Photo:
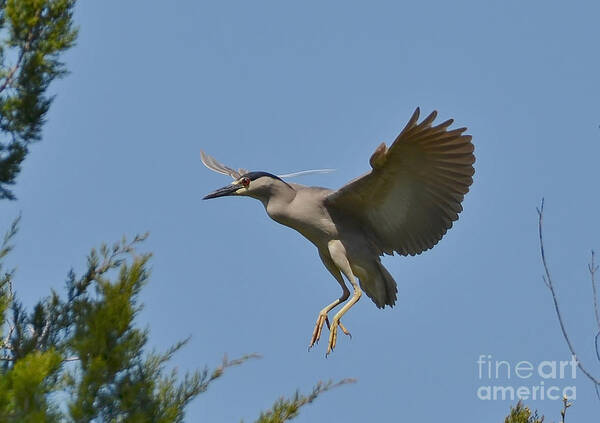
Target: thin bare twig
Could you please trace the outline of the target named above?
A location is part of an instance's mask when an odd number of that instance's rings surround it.
[[[79,357],[75,356],[71,356],[63,359],[62,362],[68,362],[79,361],[80,359]],[[13,357],[9,356],[0,356],[0,361],[6,361],[13,362],[17,360]]]
[[[9,329],[7,334],[4,338],[0,343],[0,349],[11,350],[12,350],[11,342],[10,341],[12,338],[15,329],[15,325],[10,321],[7,322]],[[9,298],[13,299],[12,298],[12,287],[13,286],[9,285]]]
[[[15,330],[15,325],[9,320],[5,322],[8,327],[8,332],[4,338],[0,342],[0,350],[12,351],[13,349],[10,342],[12,338],[13,334]],[[8,287],[6,293],[9,302],[11,302],[14,296],[12,282],[9,278],[7,285]]]
[[[213,371],[210,376],[206,382],[206,386],[207,388],[209,383],[223,375],[225,369],[232,367],[238,366],[242,364],[246,361],[250,359],[258,359],[263,358],[259,354],[255,353],[251,353],[243,356],[239,358],[233,360],[229,360],[226,354],[223,358],[222,364],[215,369]]]
[[[10,242],[16,236],[21,216],[19,215],[12,223],[8,231],[6,232],[0,245],[0,260],[4,259],[5,256],[12,251],[13,247]],[[11,343],[12,336],[15,330],[15,326],[11,320],[2,319],[4,325],[8,326],[8,333],[4,338],[0,340],[0,349],[2,353],[10,355],[13,350]],[[14,270],[4,274],[2,278],[3,280],[0,286],[0,290],[2,290],[8,304],[13,303],[14,295],[12,280]]]
[[[29,48],[30,47],[26,44],[25,48],[22,50],[20,54],[16,64],[12,67],[6,78],[4,82],[0,87],[0,93],[6,89],[12,82],[15,74],[19,67],[25,55]]]
[[[563,404],[563,408],[561,411],[561,423],[565,423],[565,417],[567,409],[572,406],[572,402],[568,402],[568,400],[566,396],[563,396],[563,400],[562,398]]]
[[[538,220],[539,237],[541,254],[545,274],[542,278],[549,289],[552,295],[555,311],[558,318],[562,333],[565,340],[572,355],[575,359],[578,367],[586,377],[592,381],[595,385],[596,390],[598,393],[598,387],[600,384],[600,380],[593,376],[588,370],[584,368],[581,362],[577,359],[577,355],[566,330],[560,309],[558,303],[557,297],[554,286],[546,259],[543,241],[543,219],[544,199],[542,199],[541,206],[537,210],[539,219]]]
[[[588,265],[588,269],[590,274],[593,296],[594,311],[596,322],[598,327],[598,331],[595,336],[594,343],[597,360],[600,362],[600,309],[598,295],[598,291],[595,276],[599,266],[595,264],[595,253],[593,249],[591,252],[591,260]],[[598,396],[600,397],[600,393]]]
[[[600,308],[598,302],[598,295],[596,282],[595,277],[596,272],[599,266],[595,264],[595,253],[592,249],[591,254],[591,261],[588,265],[588,269],[590,274],[593,293],[594,310],[595,314],[596,322],[600,332]]]

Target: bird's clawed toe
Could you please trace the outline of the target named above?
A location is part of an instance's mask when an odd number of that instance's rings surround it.
[[[318,316],[316,324],[312,334],[311,341],[308,348],[309,350],[319,341],[324,323],[326,322],[329,329],[329,323],[328,318],[326,313],[320,312]]]
[[[329,339],[328,346],[326,354],[326,357],[333,351],[336,345],[337,339],[337,329],[339,321],[336,321],[334,318],[333,324],[330,330],[330,334]]]
[[[308,348],[309,351],[316,344],[317,344],[321,336],[323,327],[326,324],[330,332],[326,357],[332,352],[336,345],[337,339],[337,328],[339,327],[345,335],[347,335],[352,338],[351,334],[344,326],[339,319],[334,318],[332,326],[330,323],[328,317],[326,313],[321,312],[318,317],[312,336],[310,344]]]
[[[336,345],[337,341],[337,328],[339,327],[345,335],[347,335],[352,338],[351,334],[343,325],[339,319],[334,318],[331,326],[330,327],[330,333],[327,352],[326,353],[326,357],[333,351]]]
[[[352,338],[352,336],[350,332],[345,328],[341,322],[342,321],[338,321],[338,325],[344,334],[350,337],[351,340]]]

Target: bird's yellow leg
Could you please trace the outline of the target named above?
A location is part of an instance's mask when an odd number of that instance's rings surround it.
[[[334,317],[331,323],[329,341],[326,356],[334,350],[337,340],[337,329],[339,325],[345,334],[350,334],[340,323],[341,317],[359,300],[362,295],[362,292],[351,269],[351,267],[346,256],[346,251],[342,243],[338,240],[335,240],[328,243],[329,252],[333,261],[338,268],[347,278],[353,286],[354,292],[351,298]]]
[[[326,355],[332,352],[336,345],[337,339],[337,327],[339,326],[345,334],[351,336],[349,332],[343,326],[340,321],[341,317],[359,300],[362,295],[362,291],[356,282],[352,281],[353,286],[355,290],[351,298],[333,318],[330,333],[328,347]]]
[[[329,320],[327,314],[334,308],[348,299],[351,294],[345,284],[339,269],[333,261],[328,251],[326,252],[319,250],[319,254],[324,264],[329,271],[338,282],[342,288],[342,296],[325,307],[319,312],[316,323],[309,346],[309,351],[313,345],[319,341],[325,322],[330,330]],[[342,330],[345,334],[350,335],[350,333],[339,323]]]

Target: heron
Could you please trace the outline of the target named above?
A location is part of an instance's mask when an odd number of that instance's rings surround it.
[[[381,257],[387,255],[415,256],[435,246],[452,226],[463,209],[462,202],[473,181],[475,156],[471,136],[464,134],[466,127],[450,130],[453,118],[432,126],[437,114],[435,110],[419,123],[420,111],[418,107],[404,128],[388,148],[384,142],[376,148],[369,161],[371,169],[365,174],[351,181],[337,190],[308,186],[287,182],[285,177],[291,175],[276,175],[263,171],[234,170],[201,151],[201,160],[211,170],[233,177],[232,183],[205,196],[204,199],[232,196],[252,197],[260,201],[271,219],[297,231],[315,245],[324,265],[341,287],[341,295],[318,313],[315,326],[309,343],[309,350],[320,340],[324,324],[330,329],[326,357],[336,348],[338,328],[346,335],[351,335],[340,320],[359,300],[364,292],[378,308],[393,307],[397,299],[397,285],[391,274],[382,264]],[[330,323],[328,313],[342,304]],[[344,276],[352,287],[352,294],[344,280]]]

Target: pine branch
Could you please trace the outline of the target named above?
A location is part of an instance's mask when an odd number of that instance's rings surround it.
[[[60,54],[74,45],[77,34],[72,21],[75,0],[5,0],[0,2],[0,12],[2,23],[7,25],[0,32],[0,45],[7,46],[11,55],[0,55],[0,199],[15,199],[14,194],[5,186],[13,184],[29,151],[29,144],[40,139],[45,118],[54,97],[46,94],[51,82],[67,73],[60,59]],[[16,60],[12,67],[4,63],[4,59],[14,54]],[[7,141],[1,141],[3,134]]]
[[[30,51],[32,42],[33,43],[36,26],[31,26],[30,30],[25,43],[21,50],[16,63],[11,69],[5,78],[4,83],[0,87],[0,94],[8,87],[12,84],[14,76],[15,76],[17,71],[20,67],[26,54]],[[40,8],[36,13],[35,20],[38,21],[42,11]]]
[[[12,281],[13,270],[5,274],[0,281],[0,325],[6,323],[4,316],[5,309],[12,303],[14,296]],[[4,259],[13,249],[11,242],[16,235],[18,231],[21,215],[18,215],[13,221],[9,229],[5,234],[0,249],[0,260]],[[8,332],[6,336],[0,340],[0,350],[11,352],[12,348],[10,341],[15,330],[14,322],[8,321]],[[10,354],[4,354],[0,357],[0,361],[7,361],[6,358],[11,358]],[[0,271],[2,267],[0,262]]]
[[[325,383],[320,382],[315,386],[310,394],[304,395],[297,391],[292,398],[281,398],[275,402],[271,409],[261,414],[255,423],[282,423],[298,416],[301,407],[311,403],[323,393],[331,389],[347,384],[356,382],[356,379],[344,379],[336,383],[329,381]]]
[[[519,401],[516,406],[512,407],[509,415],[505,419],[505,423],[543,423],[544,417],[539,417],[537,413],[538,412],[532,413],[529,408],[523,405],[522,401]]]

